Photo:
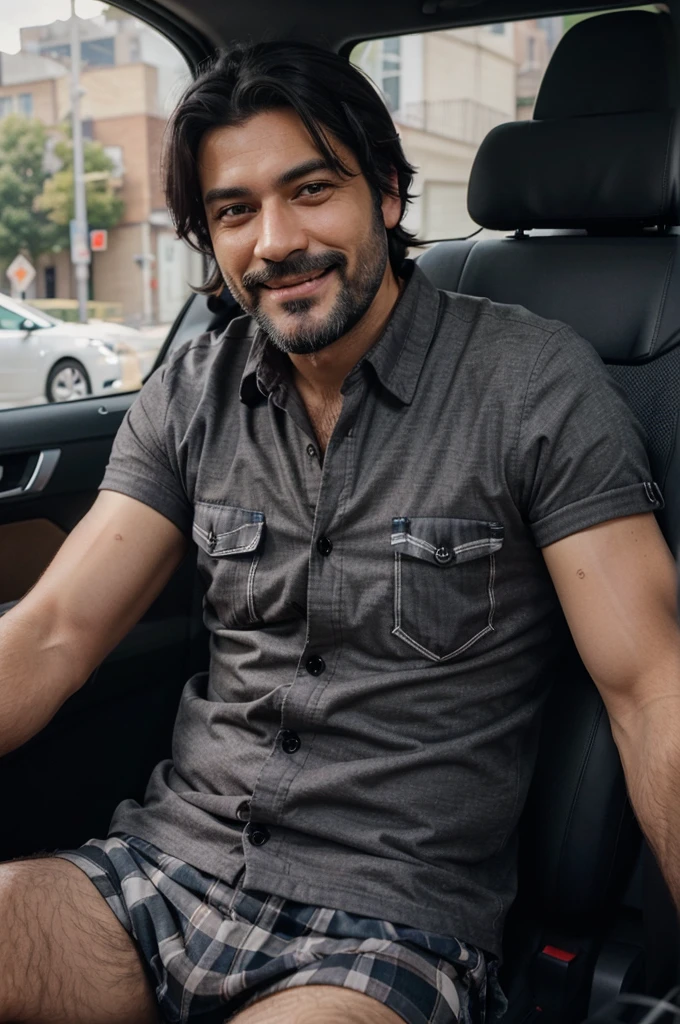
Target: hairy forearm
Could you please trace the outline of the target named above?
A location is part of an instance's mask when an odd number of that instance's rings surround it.
[[[87,671],[83,666],[79,666],[71,648],[57,628],[50,628],[47,615],[37,615],[21,603],[0,619],[0,756],[23,744],[47,724],[65,701],[86,679]]]
[[[621,755],[630,797],[638,821],[657,859],[679,913],[680,909],[680,782],[680,694],[659,697],[619,721],[612,720],[613,733]]]

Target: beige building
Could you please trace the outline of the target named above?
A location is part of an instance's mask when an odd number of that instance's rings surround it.
[[[477,230],[467,212],[467,187],[476,152],[485,135],[498,124],[532,117],[537,90],[551,55],[563,31],[563,18],[556,17],[454,30],[447,30],[363,43],[354,50],[353,58],[370,76],[385,96],[401,136],[407,157],[419,168],[414,188],[418,195],[408,214],[407,225],[426,240],[461,237]]]
[[[561,19],[543,19],[374,40],[358,45],[352,56],[382,92],[392,112],[409,159],[418,169],[415,185],[416,198],[407,215],[407,226],[424,239],[465,237],[477,228],[467,215],[467,185],[478,146],[494,125],[531,116],[538,84],[561,31]],[[177,52],[154,31],[123,14],[80,21],[82,73],[81,115],[85,134],[103,145],[117,167],[114,173],[126,206],[122,223],[110,232],[108,252],[92,254],[93,297],[121,304],[124,318],[132,324],[170,321],[189,292],[188,282],[197,283],[202,275],[201,259],[174,238],[162,194],[159,169],[163,134],[168,115],[189,76]],[[22,51],[14,56],[0,55],[0,118],[11,111],[39,118],[45,125],[56,126],[70,115],[70,98],[68,21],[22,30]],[[68,252],[42,260],[33,290],[36,297],[75,295]]]
[[[415,185],[417,196],[407,216],[407,226],[425,239],[448,238],[466,235],[477,228],[467,214],[466,194],[470,172],[478,146],[491,127],[516,118],[516,69],[514,36],[510,25],[492,26],[440,31],[370,42],[358,47],[353,57],[380,88],[392,110],[407,157],[418,169]]]
[[[126,207],[121,223],[109,232],[108,251],[92,254],[91,291],[94,299],[120,304],[125,322],[135,325],[170,322],[190,292],[189,284],[201,283],[202,260],[176,239],[168,216],[161,187],[160,166],[163,136],[168,114],[189,77],[187,69],[178,53],[154,32],[130,18],[111,21],[99,18],[81,22],[81,117],[85,137],[100,142],[114,163],[113,180]],[[22,49],[18,55],[2,55],[0,62],[0,117],[12,112],[36,118],[50,128],[62,124],[70,117],[70,44],[67,21],[22,31]],[[27,297],[73,297],[76,289],[68,250],[42,258],[35,281]]]

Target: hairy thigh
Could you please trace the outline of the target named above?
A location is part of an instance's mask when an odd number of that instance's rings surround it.
[[[159,1020],[155,999],[133,942],[90,879],[74,864],[54,857],[5,863],[0,868],[0,1020],[41,1024],[156,1024]]]
[[[321,1024],[403,1024],[403,1019],[391,1010],[373,998],[354,990],[328,985],[307,985],[287,989],[267,996],[253,1004],[229,1020],[231,1024]]]

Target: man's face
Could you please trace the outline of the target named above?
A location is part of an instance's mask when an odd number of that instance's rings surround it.
[[[369,309],[389,273],[386,229],[399,223],[400,200],[385,196],[378,205],[352,153],[336,140],[332,143],[341,160],[356,176],[342,177],[328,167],[296,114],[287,109],[259,113],[240,126],[214,129],[203,138],[199,152],[199,169],[203,199],[216,260],[232,294],[283,352],[315,353],[343,336],[357,324]]]

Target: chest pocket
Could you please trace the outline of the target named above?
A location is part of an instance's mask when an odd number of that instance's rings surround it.
[[[207,586],[206,597],[212,606],[219,621],[227,628],[242,628],[258,623],[259,617],[256,601],[256,575],[265,529],[265,517],[262,512],[234,507],[199,502],[195,504],[192,534],[198,548],[198,568]]]
[[[394,554],[394,625],[393,634],[433,661],[444,661],[462,654],[493,629],[495,609],[495,554],[502,548],[504,532],[502,524],[476,520],[430,517],[413,518],[401,517],[393,519],[391,541]]]

